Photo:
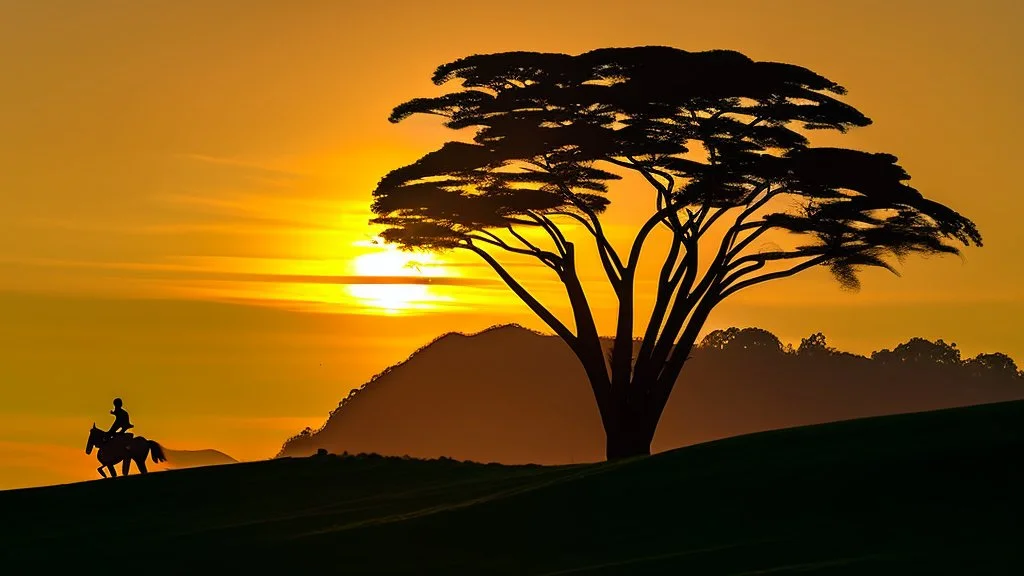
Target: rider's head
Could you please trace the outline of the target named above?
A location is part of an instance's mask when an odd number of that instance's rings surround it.
[[[118,408],[120,408],[122,405],[122,400],[119,398],[115,398],[113,401],[113,405]]]

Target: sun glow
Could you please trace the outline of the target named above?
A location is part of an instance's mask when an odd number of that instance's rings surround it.
[[[365,307],[382,314],[399,314],[433,309],[447,299],[437,293],[430,285],[414,283],[416,277],[429,277],[450,276],[449,271],[431,253],[413,254],[403,252],[394,247],[375,242],[357,243],[373,250],[355,257],[352,262],[354,275],[375,278],[375,283],[346,285],[347,293]],[[388,278],[393,278],[394,282],[379,282]],[[409,277],[410,281],[404,281],[400,277]]]

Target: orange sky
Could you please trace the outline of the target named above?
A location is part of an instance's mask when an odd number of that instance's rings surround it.
[[[83,453],[86,429],[94,420],[109,425],[110,397],[121,394],[140,432],[173,448],[218,448],[240,458],[271,457],[286,437],[306,425],[317,426],[347,391],[445,330],[477,330],[505,320],[542,326],[474,260],[419,257],[420,271],[404,267],[407,259],[371,243],[369,195],[381,175],[436,147],[451,135],[428,117],[388,124],[390,108],[410,98],[439,93],[428,79],[436,65],[468,54],[510,50],[578,52],[604,46],[663,44],[693,50],[724,48],[808,67],[848,87],[848,100],[874,120],[873,126],[816,142],[897,154],[919,190],[975,220],[986,247],[967,251],[964,258],[912,259],[903,266],[904,278],[868,272],[861,293],[845,293],[821,270],[744,292],[713,313],[708,327],[763,326],[789,342],[822,330],[837,347],[864,354],[918,336],[956,341],[966,355],[1000,350],[1024,362],[1020,212],[1024,206],[1014,168],[1024,122],[1016,107],[1024,100],[1022,4],[1016,1],[700,2],[560,2],[381,2],[225,0],[124,1],[0,1],[0,359],[0,488],[90,478],[96,464]],[[607,225],[618,246],[625,242],[649,204],[620,201],[614,190]],[[419,275],[457,278],[452,286],[358,284],[352,276]],[[540,268],[524,268],[529,284],[562,312],[559,290]],[[603,332],[611,331],[605,293],[593,292]],[[590,265],[587,276],[599,282],[603,273]]]

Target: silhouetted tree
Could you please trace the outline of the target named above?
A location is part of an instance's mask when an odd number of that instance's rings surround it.
[[[782,342],[773,334],[766,330],[758,328],[741,328],[731,327],[727,329],[712,331],[702,341],[699,347],[703,348],[724,351],[767,351],[781,353],[784,349]]]
[[[797,350],[798,354],[806,356],[812,356],[829,355],[837,353],[837,350],[828,346],[825,335],[821,332],[817,332],[806,338],[801,339],[801,342]]]
[[[699,348],[711,350],[724,350],[740,330],[738,327],[731,327],[726,329],[715,330],[707,334],[700,344]]]
[[[918,337],[914,337],[890,350],[886,349],[872,353],[872,359],[882,362],[910,362],[927,363],[948,366],[958,366],[962,364],[961,355],[955,343],[947,343],[940,339],[934,342]]]
[[[958,253],[958,245],[982,244],[974,223],[941,204],[926,199],[905,182],[909,177],[892,155],[811,146],[802,130],[829,129],[841,132],[871,123],[861,112],[835,98],[846,91],[836,83],[797,65],[754,61],[734,51],[688,52],[668,47],[602,48],[579,55],[519,52],[472,56],[439,66],[432,78],[438,86],[458,78],[463,86],[440,96],[414,99],[395,108],[389,120],[395,123],[416,113],[441,116],[447,128],[476,130],[471,142],[449,142],[414,163],[386,174],[374,192],[373,223],[386,226],[381,237],[406,249],[472,251],[489,264],[518,297],[572,348],[588,375],[606,433],[608,458],[646,454],[673,386],[705,321],[716,304],[740,290],[818,266],[827,267],[845,288],[857,288],[857,268],[870,265],[897,272],[887,257],[901,258],[912,253]],[[578,270],[576,245],[566,235],[566,225],[579,226],[592,241],[619,303],[614,347],[607,364]],[[651,214],[640,226],[628,253],[617,253],[598,218],[608,205],[607,185],[625,173],[637,174],[653,188]],[[494,254],[502,252],[533,258],[553,271],[564,287],[573,313],[573,330],[526,289]],[[642,247],[657,228],[670,234],[649,320],[634,360],[634,285]],[[777,232],[802,241],[755,251],[755,242]]]
[[[967,366],[975,376],[983,376],[991,374],[996,374],[1009,377],[1016,376],[1021,376],[1021,372],[1012,358],[1005,354],[997,352],[995,353],[983,353],[965,362],[965,366]]]

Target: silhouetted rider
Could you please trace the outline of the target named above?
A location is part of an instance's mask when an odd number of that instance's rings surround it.
[[[107,437],[110,438],[116,433],[121,432],[126,432],[134,426],[130,423],[129,414],[122,407],[122,400],[116,397],[113,401],[114,409],[110,413],[115,416],[115,420],[107,433]]]

